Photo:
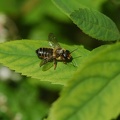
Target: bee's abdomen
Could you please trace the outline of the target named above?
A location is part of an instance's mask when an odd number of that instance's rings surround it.
[[[53,49],[51,48],[40,48],[36,50],[36,52],[38,56],[38,57],[42,59],[47,58],[53,55]]]

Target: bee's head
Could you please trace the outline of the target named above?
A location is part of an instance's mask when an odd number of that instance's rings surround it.
[[[73,59],[69,50],[65,50],[63,54],[64,58],[67,62],[71,62]]]

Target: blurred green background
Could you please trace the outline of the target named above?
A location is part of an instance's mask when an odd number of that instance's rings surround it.
[[[93,39],[83,33],[77,26],[73,24],[71,20],[62,12],[49,0],[0,0],[0,43],[8,41],[24,39],[37,40],[47,40],[49,32],[53,32],[56,35],[59,41],[68,44],[72,43],[73,44],[80,44],[84,45],[87,49],[91,50],[103,44],[106,44],[106,42],[101,42]],[[46,117],[47,117],[49,109],[51,105],[59,96],[59,92],[63,86],[57,85],[52,85],[47,82],[42,82],[38,80],[27,77],[15,72],[4,66],[0,64],[0,120],[41,120]],[[106,0],[106,2],[100,5],[101,11],[108,16],[115,22],[120,30],[120,5],[119,1],[115,0]]]

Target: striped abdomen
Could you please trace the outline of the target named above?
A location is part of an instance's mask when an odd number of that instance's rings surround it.
[[[50,58],[48,57],[53,56],[53,49],[51,48],[40,48],[36,50],[36,52],[39,58],[41,59]]]

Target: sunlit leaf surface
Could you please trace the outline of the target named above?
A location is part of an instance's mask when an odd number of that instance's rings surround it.
[[[56,70],[55,71],[53,67],[46,71],[42,71],[42,67],[39,66],[39,65],[41,61],[37,56],[35,50],[41,47],[49,47],[48,42],[49,41],[38,40],[34,41],[30,40],[20,40],[18,41],[9,42],[1,44],[0,45],[0,63],[2,63],[11,69],[21,73],[24,75],[33,77],[31,78],[36,78],[45,81],[49,81],[53,83],[67,84],[65,83],[71,78],[78,67],[74,67],[73,63],[65,64],[62,62],[58,62]],[[71,51],[77,48],[79,48],[74,52],[72,54],[73,58],[75,57],[79,57],[75,59],[74,60],[77,65],[79,65],[80,64],[82,59],[90,52],[82,47],[84,46],[75,46],[61,44],[62,47]]]
[[[71,81],[66,88],[62,91],[61,96],[53,105],[48,120],[112,120],[110,119],[115,118],[119,115],[120,111],[120,93],[119,95],[120,87],[120,43],[112,45],[110,45],[101,47],[91,52],[88,59],[86,56],[86,59],[78,70],[75,74]]]

